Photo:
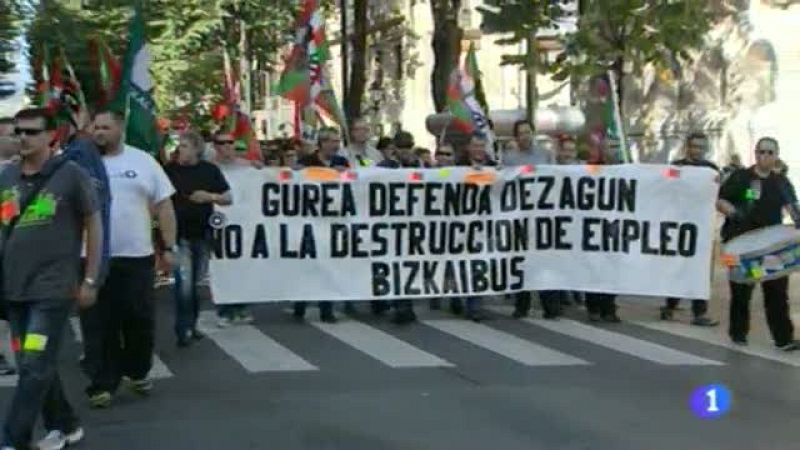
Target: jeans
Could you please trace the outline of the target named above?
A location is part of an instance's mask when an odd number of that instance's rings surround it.
[[[181,240],[179,244],[178,263],[174,273],[175,284],[174,282],[175,318],[174,331],[179,339],[185,337],[196,328],[199,310],[198,284],[201,279],[203,267],[203,262],[208,252],[208,243],[204,240]]]
[[[539,291],[538,293],[545,318],[550,318],[560,316],[562,312],[561,304],[568,294],[568,291],[549,290]]]
[[[152,367],[155,327],[154,270],[154,256],[137,258],[111,258],[108,277],[98,294],[98,302],[83,315],[89,326],[84,328],[92,330],[89,336],[84,336],[86,344],[101,347],[101,358],[91,375],[91,384],[86,392],[91,395],[101,392],[115,392],[119,385],[123,376],[136,380],[146,378]]]
[[[790,343],[793,339],[793,325],[790,318],[787,293],[788,287],[788,276],[761,282],[767,322],[773,339],[776,345],[780,346]],[[755,286],[730,282],[731,296],[729,334],[733,340],[742,340],[746,337],[749,330],[749,303]]]
[[[78,425],[78,419],[65,395],[60,377],[57,370],[58,357],[73,300],[61,299],[32,302],[9,302],[9,317],[12,333],[12,346],[14,350],[19,372],[19,380],[11,402],[3,429],[3,445],[18,448],[27,448],[31,441],[33,431],[39,412],[43,415],[45,429],[49,431],[58,430],[68,433],[74,430]]]

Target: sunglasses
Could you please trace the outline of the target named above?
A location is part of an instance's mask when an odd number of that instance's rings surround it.
[[[756,152],[756,154],[761,155],[769,155],[771,156],[776,154],[777,152],[773,150],[757,149]]]
[[[43,132],[45,130],[41,129],[19,128],[14,128],[14,133],[19,136],[23,135],[28,136],[35,136]]]
[[[215,141],[215,144],[220,145],[230,145],[234,144],[234,141],[232,140],[226,140],[222,141]]]

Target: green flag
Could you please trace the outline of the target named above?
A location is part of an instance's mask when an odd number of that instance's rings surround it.
[[[125,136],[125,143],[146,151],[155,156],[159,154],[161,143],[161,137],[158,131],[155,102],[152,97],[152,85],[149,73],[149,66],[150,56],[145,40],[145,25],[140,12],[137,7],[129,25],[128,45],[124,58],[122,74],[119,90],[110,106],[114,111],[125,112],[126,121]]]

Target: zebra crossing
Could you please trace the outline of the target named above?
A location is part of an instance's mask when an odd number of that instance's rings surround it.
[[[500,316],[494,321],[476,323],[440,314],[433,317],[421,317],[420,322],[397,332],[369,321],[343,316],[338,323],[331,324],[309,319],[306,324],[285,324],[281,326],[299,327],[300,334],[312,339],[331,339],[339,344],[330,348],[363,354],[376,364],[393,369],[453,368],[458,366],[448,359],[447,344],[441,343],[430,348],[419,342],[411,343],[403,338],[404,333],[414,333],[414,327],[425,327],[441,340],[454,339],[466,345],[471,351],[488,352],[528,368],[567,367],[590,367],[596,364],[584,351],[579,358],[573,347],[565,349],[506,329],[510,323],[537,331],[561,336],[582,346],[598,347],[648,363],[664,366],[703,366],[716,367],[732,365],[731,358],[712,359],[703,351],[694,354],[683,345],[680,350],[642,337],[629,335],[612,327],[595,326],[565,317],[557,321],[529,318],[514,320],[507,318],[510,311],[508,306],[487,306],[487,310]],[[212,310],[200,312],[198,327],[213,344],[211,348],[224,354],[238,365],[243,374],[307,372],[319,373],[331,369],[297,353],[292,344],[270,335],[271,323],[264,323],[218,328],[216,315]],[[680,323],[679,322],[627,322],[632,326],[705,346],[743,354],[793,368],[800,368],[800,355],[780,352],[766,346],[739,347],[731,344],[718,329],[699,328]],[[155,379],[174,379],[175,375],[157,350],[150,376]],[[75,342],[83,341],[77,317],[69,323]],[[17,382],[13,377],[0,377],[0,387],[12,387]],[[172,352],[171,358],[180,358],[183,352]],[[313,336],[308,336],[311,330],[319,331]]]

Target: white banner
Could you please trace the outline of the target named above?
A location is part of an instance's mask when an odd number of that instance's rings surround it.
[[[243,303],[294,300],[353,300],[491,295],[511,292],[559,289],[637,295],[709,299],[714,207],[718,186],[713,171],[703,168],[675,168],[657,165],[622,165],[618,166],[546,166],[510,168],[504,170],[459,168],[417,170],[363,169],[353,173],[317,168],[294,171],[286,169],[241,169],[226,174],[233,193],[234,205],[217,209],[211,223],[215,226],[211,265],[211,289],[216,303]]]

